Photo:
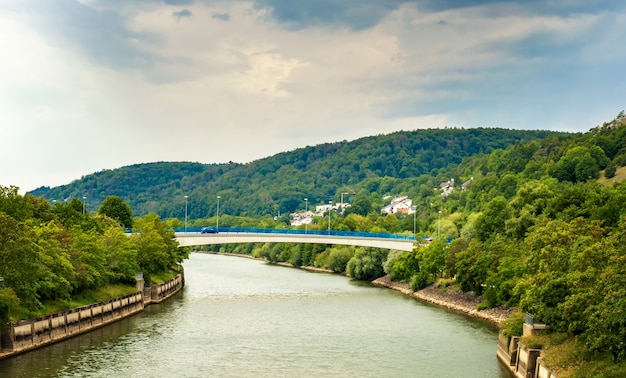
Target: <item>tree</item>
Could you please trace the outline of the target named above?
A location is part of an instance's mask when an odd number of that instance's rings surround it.
[[[72,237],[58,222],[52,221],[34,229],[37,239],[37,243],[40,248],[40,256],[41,265],[39,271],[41,277],[39,281],[38,290],[41,299],[69,299],[72,291],[74,289],[73,282],[75,282],[76,274],[72,263],[72,259],[68,251],[66,242]]]
[[[73,229],[71,250],[70,253],[72,258],[71,260],[76,274],[75,285],[78,292],[84,290],[103,286],[107,282],[106,261],[105,250],[103,240],[100,233],[95,230],[81,231]]]
[[[349,261],[346,268],[346,271],[351,277],[362,280],[373,280],[384,275],[383,262],[386,258],[387,252],[376,248],[368,247],[357,247],[353,256]]]
[[[132,211],[130,206],[126,203],[118,196],[107,196],[103,202],[98,210],[98,214],[105,215],[117,221],[125,228],[132,228]]]
[[[615,177],[617,169],[617,167],[615,163],[614,162],[610,162],[607,166],[605,170],[605,178],[609,179]]]
[[[103,236],[105,263],[109,280],[113,282],[134,283],[136,278],[136,273],[140,270],[137,260],[137,247],[127,235],[123,231],[120,227],[109,227],[104,230]]]
[[[449,246],[445,239],[441,238],[437,238],[426,246],[418,250],[417,258],[420,262],[420,270],[430,274],[433,280],[440,276],[444,270],[446,265],[446,255]]]
[[[0,288],[0,332],[4,330],[9,325],[12,320],[17,318],[17,314],[16,310],[20,304],[20,300],[15,293],[11,288]]]
[[[383,266],[385,272],[392,281],[402,281],[409,280],[412,276],[420,271],[419,261],[416,257],[416,253],[414,252],[399,251],[391,250]]]
[[[596,283],[598,273],[604,269],[607,263],[607,255],[613,250],[602,243],[606,232],[597,221],[591,221],[581,218],[577,218],[570,222],[558,220],[549,221],[541,220],[525,238],[526,258],[526,273],[517,283],[513,292],[520,297],[520,308],[534,315],[537,320],[550,325],[553,330],[578,334],[586,328],[585,309],[594,302],[593,297],[603,298],[590,290]]]
[[[505,198],[499,195],[489,202],[483,212],[478,218],[475,225],[475,235],[479,240],[484,241],[488,239],[491,235],[504,233],[505,229],[505,222],[512,216],[510,208]]]
[[[348,263],[352,257],[352,252],[350,247],[343,246],[341,247],[335,247],[331,248],[329,255],[327,260],[328,268],[337,273],[345,272]]]
[[[580,146],[576,146],[569,149],[550,170],[551,175],[560,181],[581,182],[598,178],[600,169],[608,164],[608,159],[600,147],[595,146],[591,148]]]
[[[176,264],[182,262],[188,255],[188,250],[182,248],[178,248],[178,244],[174,238],[174,231],[166,229],[165,225],[156,213],[151,213],[139,219],[138,218],[136,228],[139,232],[130,236],[137,249],[137,261],[139,266],[142,270],[147,283],[150,283],[150,275],[156,273],[165,272]]]
[[[365,216],[372,211],[372,206],[370,198],[365,196],[357,196],[353,202],[350,206],[346,208],[344,214],[346,215],[355,214]]]
[[[4,278],[5,285],[13,290],[20,300],[22,306],[30,310],[36,310],[41,304],[37,291],[39,283],[40,250],[36,242],[36,236],[30,228],[6,214],[0,211],[0,277]]]

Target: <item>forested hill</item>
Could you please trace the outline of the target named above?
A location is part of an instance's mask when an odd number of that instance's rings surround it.
[[[301,207],[305,197],[311,205],[326,203],[329,199],[340,200],[341,193],[350,193],[363,187],[369,191],[393,192],[393,185],[399,181],[427,174],[436,177],[440,172],[460,163],[464,158],[551,136],[561,140],[571,138],[572,134],[543,131],[512,130],[491,128],[461,129],[452,128],[405,131],[362,138],[354,141],[346,141],[309,146],[244,164],[207,164],[184,162],[160,162],[134,165],[90,174],[67,185],[52,188],[42,187],[29,193],[57,201],[86,197],[87,206],[94,211],[107,196],[116,195],[131,205],[134,215],[140,216],[154,211],[163,218],[180,217],[187,194],[189,218],[213,216],[218,194],[222,199],[223,211],[231,215],[257,216],[290,212]]]

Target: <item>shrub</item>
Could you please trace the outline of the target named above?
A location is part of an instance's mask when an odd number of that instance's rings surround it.
[[[521,336],[523,333],[523,325],[525,321],[525,314],[521,311],[515,311],[505,320],[500,324],[500,329],[504,336],[505,336],[509,339],[514,336]]]
[[[409,286],[411,290],[416,291],[420,290],[434,283],[434,282],[429,274],[423,271],[420,272],[412,276],[410,282]]]

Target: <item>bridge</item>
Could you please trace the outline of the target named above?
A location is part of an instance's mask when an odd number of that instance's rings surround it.
[[[306,243],[331,244],[372,247],[405,251],[412,251],[416,240],[414,235],[357,232],[335,231],[275,229],[247,228],[219,228],[219,230],[212,229],[210,233],[201,233],[201,228],[189,228],[185,231],[178,228],[173,231],[180,246],[191,246],[238,243],[276,242],[291,243]]]

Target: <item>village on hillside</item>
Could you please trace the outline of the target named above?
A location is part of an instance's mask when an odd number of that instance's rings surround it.
[[[328,204],[316,205],[314,211],[308,209],[304,212],[294,212],[290,214],[290,226],[295,227],[311,224],[314,217],[324,217],[327,211],[334,211],[342,214],[351,204],[347,202],[338,202],[333,205],[331,200]],[[412,214],[416,211],[411,199],[406,196],[393,197],[389,195],[387,195],[382,198],[387,201],[391,198],[390,202],[381,209],[381,213],[388,214]],[[455,181],[453,177],[449,180],[441,183],[439,187],[442,197],[445,197],[452,193],[455,187]],[[460,185],[461,191],[465,191],[474,179],[472,176],[471,178]]]

